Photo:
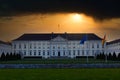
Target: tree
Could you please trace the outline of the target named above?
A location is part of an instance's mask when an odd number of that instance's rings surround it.
[[[6,60],[9,60],[10,58],[9,53],[7,53],[6,56]]]
[[[1,61],[5,61],[6,59],[6,55],[5,57],[4,51],[1,56]]]
[[[14,54],[10,53],[9,58],[9,60],[13,60],[13,55]]]
[[[120,62],[120,52],[118,55],[118,59]]]
[[[106,55],[104,53],[104,51],[101,55],[101,59],[104,59],[105,61],[105,57]]]
[[[97,53],[96,59],[100,59],[100,54],[102,53],[98,54]]]
[[[112,60],[117,60],[116,53],[114,51]]]
[[[112,60],[112,56],[111,53],[109,53],[108,58],[108,60]]]

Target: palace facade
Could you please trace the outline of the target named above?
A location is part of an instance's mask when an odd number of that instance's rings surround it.
[[[102,39],[96,35],[92,33],[41,33],[39,34],[24,34],[18,38],[12,41],[12,47],[13,53],[18,53],[23,55],[23,57],[33,57],[50,58],[70,58],[83,57],[88,56],[95,57],[97,53],[98,55],[99,53],[104,51],[104,47],[106,47],[106,43],[103,48],[101,41],[102,43]],[[85,35],[87,35],[87,40],[83,43],[85,44],[80,44],[80,42]]]
[[[109,53],[113,54],[115,52],[117,56],[120,52],[120,39],[118,39],[108,42],[107,43],[107,53]]]
[[[9,55],[12,51],[12,45],[8,43],[1,41],[0,42],[0,57],[2,53],[7,54],[8,53]]]

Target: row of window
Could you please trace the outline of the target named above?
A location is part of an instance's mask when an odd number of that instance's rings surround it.
[[[18,48],[19,47],[20,50],[22,47],[25,49],[27,48],[25,44],[24,47],[19,44]],[[72,48],[75,49],[76,47],[75,46],[73,47],[68,46],[68,48]],[[39,49],[43,48],[44,50],[46,47],[38,47]],[[100,45],[97,45],[97,48],[100,48]],[[37,47],[35,45],[33,48],[36,49]],[[56,49],[56,47],[54,46],[51,48]],[[16,49],[16,45],[14,45],[14,49]],[[92,48],[95,48],[94,44],[93,46],[92,44]],[[32,47],[33,46],[29,46],[30,49],[32,49]],[[63,49],[66,49],[66,47],[63,47]],[[47,47],[48,48],[46,49],[50,49],[50,47]],[[57,47],[59,49],[62,47]],[[88,44],[87,47],[88,48],[89,48]],[[81,46],[76,46],[79,47]]]
[[[38,55],[44,55],[42,56],[46,55],[50,55],[50,51],[44,52],[46,51],[41,52],[39,49],[38,53],[35,51],[31,51],[33,50],[29,51],[29,55],[35,55],[33,56]],[[77,54],[76,53],[75,49],[74,51],[73,49],[73,54],[70,50],[69,52],[68,50],[68,55],[73,55],[71,54],[75,55],[83,55],[84,56],[85,55],[85,51],[82,50],[81,54],[79,49],[77,52]],[[53,56],[59,54],[60,54],[60,52],[56,53],[55,51],[51,51],[51,52]],[[62,55],[65,56],[67,53],[66,51],[63,51]],[[96,51],[93,50],[92,53],[92,55],[95,55]],[[25,51],[21,53],[25,54],[23,55],[27,55],[27,52]],[[86,51],[86,55],[89,55],[89,51]],[[97,52],[99,52],[98,50]]]

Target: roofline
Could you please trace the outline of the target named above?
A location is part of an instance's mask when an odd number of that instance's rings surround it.
[[[83,34],[89,34],[87,35],[92,34],[98,37],[99,38],[101,38],[98,40],[102,40],[103,39],[94,33],[69,33],[66,32],[62,33],[52,32],[50,33],[25,33],[21,35],[21,36],[17,38],[12,40],[13,41],[17,41],[15,40],[20,41],[25,41],[23,40],[16,40],[19,38],[23,36],[24,35],[41,35],[46,34],[44,35],[50,34],[48,35],[53,34],[66,34],[70,35],[71,34],[75,35],[76,34],[76,35]],[[38,41],[36,40],[34,40],[34,41]],[[29,41],[31,41],[30,39]],[[27,39],[27,41],[28,41],[28,40]],[[47,40],[46,39],[46,41],[47,41]],[[33,41],[33,40],[32,40],[32,41]]]

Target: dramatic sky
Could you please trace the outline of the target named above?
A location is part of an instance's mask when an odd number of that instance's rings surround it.
[[[69,33],[94,33],[101,37],[102,38],[106,33],[107,37],[107,41],[109,41],[120,38],[120,4],[119,0],[0,0],[0,40],[6,41],[10,41],[16,38],[25,33],[49,33],[53,32],[62,33],[66,32]]]

